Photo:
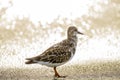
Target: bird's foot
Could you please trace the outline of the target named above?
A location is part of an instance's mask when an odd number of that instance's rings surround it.
[[[60,78],[66,78],[68,76],[64,76],[56,75],[53,77]]]

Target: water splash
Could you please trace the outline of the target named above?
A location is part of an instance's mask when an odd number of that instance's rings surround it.
[[[72,63],[80,63],[84,61],[99,60],[115,60],[120,58],[119,49],[120,51],[120,44],[117,44],[120,42],[120,38],[119,33],[120,35],[119,26],[118,28],[119,22],[118,17],[114,16],[116,21],[114,22],[110,22],[111,20],[110,18],[106,17],[106,20],[102,14],[101,13],[105,14],[104,9],[101,11],[102,6],[101,8],[100,6],[97,7],[98,4],[93,4],[94,2],[92,1],[90,1],[86,0],[91,3],[85,3],[85,6],[89,4],[90,5],[97,6],[92,8],[93,12],[89,12],[91,13],[89,15],[87,11],[85,14],[87,14],[84,16],[80,14],[79,13],[81,12],[81,7],[79,8],[79,3],[76,4],[78,4],[75,8],[77,7],[77,9],[73,10],[73,12],[71,16],[71,10],[67,13],[69,14],[66,18],[66,14],[59,18],[53,20],[53,19],[49,21],[45,25],[45,26],[40,23],[36,23],[38,24],[36,25],[28,18],[22,16],[22,18],[16,18],[18,19],[12,21],[10,20],[12,22],[11,25],[6,26],[5,24],[6,24],[10,23],[8,19],[8,23],[4,21],[3,24],[1,21],[0,26],[0,33],[1,31],[0,38],[0,67],[26,67],[26,65],[24,65],[25,59],[27,57],[31,57],[42,53],[47,48],[56,43],[66,38],[65,36],[67,28],[66,26],[75,24],[79,29],[79,30],[84,32],[85,36],[80,36],[83,37],[79,39],[79,41],[76,54],[74,58],[71,62]],[[50,19],[44,18],[47,19],[42,21],[45,22]],[[107,0],[103,3],[108,4]],[[116,8],[116,12],[118,15],[118,11]],[[98,9],[100,9],[100,11],[98,10],[98,14],[97,12],[97,8]],[[77,13],[76,14],[77,10],[80,10],[78,13]],[[72,2],[68,5],[71,6]],[[110,23],[106,22],[107,19]],[[96,1],[100,1],[102,0],[98,0]],[[115,8],[114,6],[113,10]],[[95,16],[93,14],[94,12]],[[87,36],[89,37],[84,37]],[[94,11],[95,9],[95,13]],[[92,15],[92,19],[91,17]]]

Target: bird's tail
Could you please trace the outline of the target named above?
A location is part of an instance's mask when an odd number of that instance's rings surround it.
[[[25,59],[29,61],[25,62],[25,64],[32,64],[37,62],[34,62],[34,60],[30,58],[27,58]]]

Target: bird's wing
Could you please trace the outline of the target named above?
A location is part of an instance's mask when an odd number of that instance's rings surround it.
[[[45,52],[45,53],[41,55],[41,57],[40,61],[48,62],[53,63],[60,63],[68,61],[71,55],[71,53],[68,49],[67,47],[53,47],[55,48],[50,48],[46,51]]]
[[[45,62],[54,63],[60,63],[68,61],[71,56],[71,53],[68,46],[66,45],[68,44],[62,45],[61,46],[59,45],[63,43],[58,43],[60,44],[56,44],[49,48],[41,54],[35,57],[31,58],[27,58],[27,60],[41,61]]]

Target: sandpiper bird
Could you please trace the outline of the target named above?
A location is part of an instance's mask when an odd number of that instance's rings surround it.
[[[52,46],[45,51],[41,54],[37,56],[31,58],[27,58],[25,59],[29,61],[25,62],[26,64],[30,64],[37,63],[43,65],[45,65],[49,67],[53,67],[55,75],[55,77],[62,77],[64,76],[60,76],[57,71],[56,68],[56,67],[64,64],[71,59],[74,55],[76,50],[77,42],[77,34],[82,34],[83,36],[83,33],[79,32],[76,27],[72,26],[71,25],[68,29],[67,34],[67,39],[64,40]]]

